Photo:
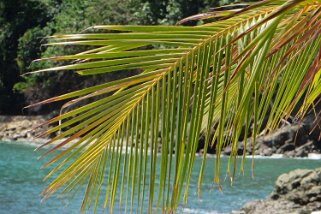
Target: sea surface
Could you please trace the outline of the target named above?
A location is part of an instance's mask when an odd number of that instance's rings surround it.
[[[202,161],[202,157],[197,157],[195,162],[189,190],[189,197],[185,208],[179,207],[178,213],[196,213],[204,214],[229,213],[233,210],[237,210],[246,202],[267,197],[273,189],[273,185],[277,177],[281,174],[297,168],[312,168],[321,167],[321,160],[301,159],[271,158],[255,158],[254,163],[254,179],[251,175],[251,158],[247,158],[244,175],[237,172],[233,186],[230,185],[229,179],[222,183],[223,190],[221,193],[217,187],[212,185],[214,162],[214,157],[208,157],[208,160],[204,175],[204,180],[200,200],[197,196],[197,183],[199,170]],[[41,203],[41,196],[38,194],[46,187],[47,183],[42,182],[42,178],[48,173],[48,170],[40,170],[40,167],[45,163],[46,159],[37,159],[40,153],[34,153],[34,145],[18,143],[10,143],[0,142],[0,214],[32,213],[58,214],[69,213],[79,213],[82,198],[81,194],[77,195],[69,205],[67,200],[62,198],[52,197],[43,203]],[[227,158],[223,158],[222,163],[222,173],[224,176],[227,163]],[[108,210],[98,210],[98,213],[108,213]],[[122,210],[115,209],[114,213],[122,213]],[[87,213],[93,213],[89,209]]]

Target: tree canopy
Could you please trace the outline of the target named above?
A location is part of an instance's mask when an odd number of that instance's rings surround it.
[[[211,5],[216,6],[215,1],[199,0],[188,1],[189,4],[185,4],[184,1],[177,0],[165,1],[143,0],[94,0],[90,1],[70,0],[26,0],[22,2],[17,0],[0,0],[0,25],[2,30],[0,34],[0,44],[1,48],[0,59],[1,72],[0,73],[0,114],[21,114],[23,106],[44,99],[49,96],[54,96],[64,92],[78,89],[87,85],[97,84],[102,79],[100,82],[110,80],[117,79],[117,75],[108,75],[104,78],[80,78],[79,82],[83,82],[77,86],[69,84],[73,79],[77,79],[76,75],[57,74],[32,76],[20,76],[25,73],[39,68],[57,65],[55,62],[43,62],[43,64],[34,64],[30,62],[35,59],[48,56],[70,54],[78,51],[73,47],[64,48],[50,47],[46,46],[48,36],[57,33],[73,33],[81,31],[93,25],[102,24],[146,24],[150,25],[161,24],[173,24],[181,18],[200,12]],[[52,111],[58,109],[58,105],[53,105],[35,111],[27,110],[31,113],[36,114],[44,114]]]

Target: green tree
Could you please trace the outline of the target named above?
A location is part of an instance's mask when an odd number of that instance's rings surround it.
[[[76,32],[82,30],[98,23],[102,24],[123,23],[121,24],[129,23],[133,24],[138,21],[133,15],[133,11],[137,6],[136,1],[108,1],[98,0],[88,1],[68,0],[59,2],[55,0],[37,0],[48,8],[46,14],[50,14],[51,19],[42,26],[38,26],[27,29],[24,33],[18,40],[18,47],[16,52],[15,63],[21,75],[31,70],[41,67],[62,65],[62,63],[53,63],[49,62],[35,63],[29,63],[34,59],[54,55],[68,54],[83,50],[83,48],[71,47],[57,48],[40,45],[46,43],[47,36],[55,33],[66,32],[64,33]],[[16,84],[12,87],[16,93],[22,93],[27,104],[37,102],[49,96],[55,96],[65,91],[75,90],[80,88],[98,83],[104,81],[113,80],[118,75],[104,75],[104,77],[78,77],[71,73],[62,73],[58,74],[49,74],[25,76],[23,79],[19,78],[14,78],[10,79]],[[51,106],[28,112],[39,113],[50,113],[58,109],[57,106]],[[75,79],[82,84],[69,84]],[[26,12],[23,8],[21,12]],[[20,107],[19,113],[22,107]]]
[[[55,55],[64,55],[78,52],[79,48],[69,46],[62,48],[43,46],[46,43],[47,37],[55,33],[68,33],[77,32],[93,25],[102,24],[173,24],[183,17],[189,16],[199,12],[209,5],[210,1],[198,0],[194,0],[186,2],[179,0],[164,1],[144,0],[119,0],[121,1],[111,0],[107,1],[103,0],[81,1],[83,0],[27,0],[23,2],[14,0],[10,1],[4,0],[0,0],[0,25],[2,30],[0,36],[1,55],[0,62],[2,68],[0,74],[0,112],[3,114],[20,114],[22,106],[36,102],[49,96],[54,96],[64,91],[74,90],[108,80],[114,80],[119,75],[105,75],[105,77],[93,78],[89,77],[77,78],[84,84],[67,84],[73,79],[77,79],[76,75],[66,74],[51,74],[49,75],[20,77],[20,75],[37,68],[61,65],[61,63],[51,62],[45,62],[37,64],[29,64],[33,59]],[[38,109],[32,113],[42,114],[50,112],[58,108],[55,106]],[[61,81],[61,85],[56,83]],[[36,91],[42,93],[34,93]]]
[[[0,0],[0,15],[1,13],[0,24],[1,31],[0,36],[0,85],[0,114],[7,114],[21,112],[23,105],[23,98],[13,90],[13,86],[18,82],[22,80],[21,75],[21,71],[25,72],[29,62],[33,59],[40,57],[40,50],[39,52],[40,39],[35,36],[41,36],[48,35],[48,31],[43,32],[41,30],[52,17],[55,11],[50,7],[48,7],[50,1],[52,3],[59,1],[51,0],[28,0],[24,1],[12,0]],[[21,47],[26,48],[22,52]],[[30,34],[32,33],[37,33],[34,35]],[[35,40],[31,40],[32,37]]]
[[[46,178],[58,173],[43,192],[45,199],[60,189],[69,196],[76,192],[82,184],[87,183],[82,208],[83,212],[88,206],[97,207],[101,193],[103,197],[103,206],[113,210],[117,191],[120,195],[119,203],[125,206],[136,204],[139,209],[147,205],[151,213],[154,205],[161,205],[163,212],[173,212],[181,202],[187,203],[188,189],[200,133],[205,134],[205,146],[202,166],[199,173],[198,188],[200,193],[207,150],[211,145],[216,148],[216,164],[213,181],[220,185],[220,156],[222,148],[227,145],[233,146],[226,173],[233,179],[236,168],[237,145],[242,132],[251,133],[251,141],[245,140],[245,144],[255,144],[256,137],[262,129],[266,133],[276,128],[283,119],[287,119],[291,114],[298,118],[303,117],[320,97],[321,65],[321,1],[297,0],[267,0],[243,8],[235,7],[231,10],[216,10],[212,12],[190,17],[184,21],[199,19],[215,19],[206,24],[195,26],[146,26],[124,25],[101,25],[92,27],[93,32],[85,32],[78,34],[56,35],[51,44],[65,46],[69,45],[86,46],[87,50],[73,55],[57,56],[48,59],[59,61],[71,61],[68,65],[53,67],[33,72],[38,73],[55,71],[60,72],[75,72],[81,75],[100,75],[105,73],[140,69],[140,74],[86,88],[48,99],[35,105],[66,100],[60,115],[50,120],[48,124],[55,124],[60,121],[55,127],[49,129],[46,134],[58,134],[39,148],[58,142],[43,155],[51,153],[64,146],[68,146],[44,166],[47,167],[58,162]],[[158,136],[161,136],[161,145],[160,162],[156,161],[158,148]],[[80,107],[74,104],[96,97],[100,98]],[[159,181],[158,190],[155,185],[157,173]],[[102,186],[107,186],[106,192],[102,192]],[[160,165],[160,172],[156,172],[156,167]],[[273,106],[269,106],[273,99]]]

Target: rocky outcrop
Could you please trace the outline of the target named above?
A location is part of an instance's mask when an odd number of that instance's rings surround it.
[[[254,145],[250,137],[248,140],[246,150],[246,154],[248,155],[252,154],[252,149],[255,145],[254,155],[269,156],[275,154],[281,154],[287,157],[307,157],[311,153],[321,153],[321,144],[318,140],[316,136],[309,134],[309,130],[313,129],[310,126],[307,121],[306,123],[291,125],[286,125],[267,135],[258,137],[256,142]],[[244,147],[244,143],[240,141],[237,152],[239,154],[243,154]],[[226,155],[230,155],[231,151],[231,147],[226,147],[222,153]]]
[[[42,126],[38,128],[35,128],[42,124],[46,121],[46,118],[42,116],[0,116],[0,140],[5,141],[26,141],[33,142],[37,141],[36,136],[43,132],[46,128],[46,126]],[[38,139],[38,141],[42,141],[44,140]]]
[[[286,214],[290,213],[305,214],[309,214],[313,211],[321,211],[321,168],[318,168],[314,170],[302,169],[298,169],[282,175],[278,177],[273,191],[267,199],[258,201],[253,201],[246,204],[242,207],[240,211],[235,213],[251,214],[262,213]]]

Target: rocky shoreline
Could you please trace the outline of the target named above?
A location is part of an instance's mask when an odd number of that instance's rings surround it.
[[[264,200],[252,201],[247,203],[238,211],[231,212],[234,214],[255,214],[265,212],[265,213],[286,214],[290,213],[295,214],[300,214],[321,213],[316,211],[321,211],[321,167],[313,170],[303,169],[299,169],[280,175],[275,183],[274,189],[272,193]]]
[[[3,141],[7,141],[9,142],[14,141],[18,141],[24,143],[31,142],[38,143],[42,143],[46,141],[48,139],[42,138],[37,138],[37,136],[43,132],[44,132],[47,127],[45,126],[37,127],[43,123],[49,118],[45,116],[0,116],[0,140]]]
[[[254,155],[261,156],[273,156],[271,155],[286,157],[307,157],[311,154],[321,154],[321,143],[306,131],[304,125],[288,125],[278,129],[271,133],[265,136],[258,137],[255,144]],[[253,152],[252,140],[249,138],[247,143],[246,152],[247,155],[251,155]],[[240,142],[237,151],[238,155],[242,155],[244,148],[244,143]],[[231,155],[231,148],[227,147],[221,152],[225,155]]]
[[[297,157],[305,157],[314,156],[321,157],[321,144],[314,135],[310,135],[308,130],[312,129],[310,121],[306,121],[305,123],[293,125],[287,125],[280,128],[268,135],[259,137],[255,145],[254,155],[259,156]],[[44,143],[49,139],[43,138],[37,138],[38,135],[46,130],[47,126],[37,127],[49,119],[49,116],[0,116],[0,140],[5,141],[31,142],[36,143]],[[252,145],[250,137],[247,144],[246,153],[248,155],[252,155]],[[242,156],[244,148],[243,142],[240,142],[237,153]],[[221,154],[226,155],[231,155],[231,147],[226,147]]]
[[[254,155],[265,156],[270,156],[275,155],[285,157],[308,157],[312,154],[317,155],[321,154],[321,143],[320,138],[321,128],[321,124],[318,118],[317,119],[315,115],[311,114],[304,117],[302,121],[298,122],[289,123],[289,122],[284,123],[281,127],[270,133],[266,135],[258,137],[254,146]],[[245,151],[247,155],[251,155],[253,152],[253,146],[251,138],[248,138],[247,143],[246,151]],[[236,152],[240,155],[243,154],[244,148],[244,142],[239,142],[238,151]],[[230,155],[231,151],[231,147],[228,147],[223,150],[223,155]],[[315,121],[319,121],[319,124],[316,125]]]

